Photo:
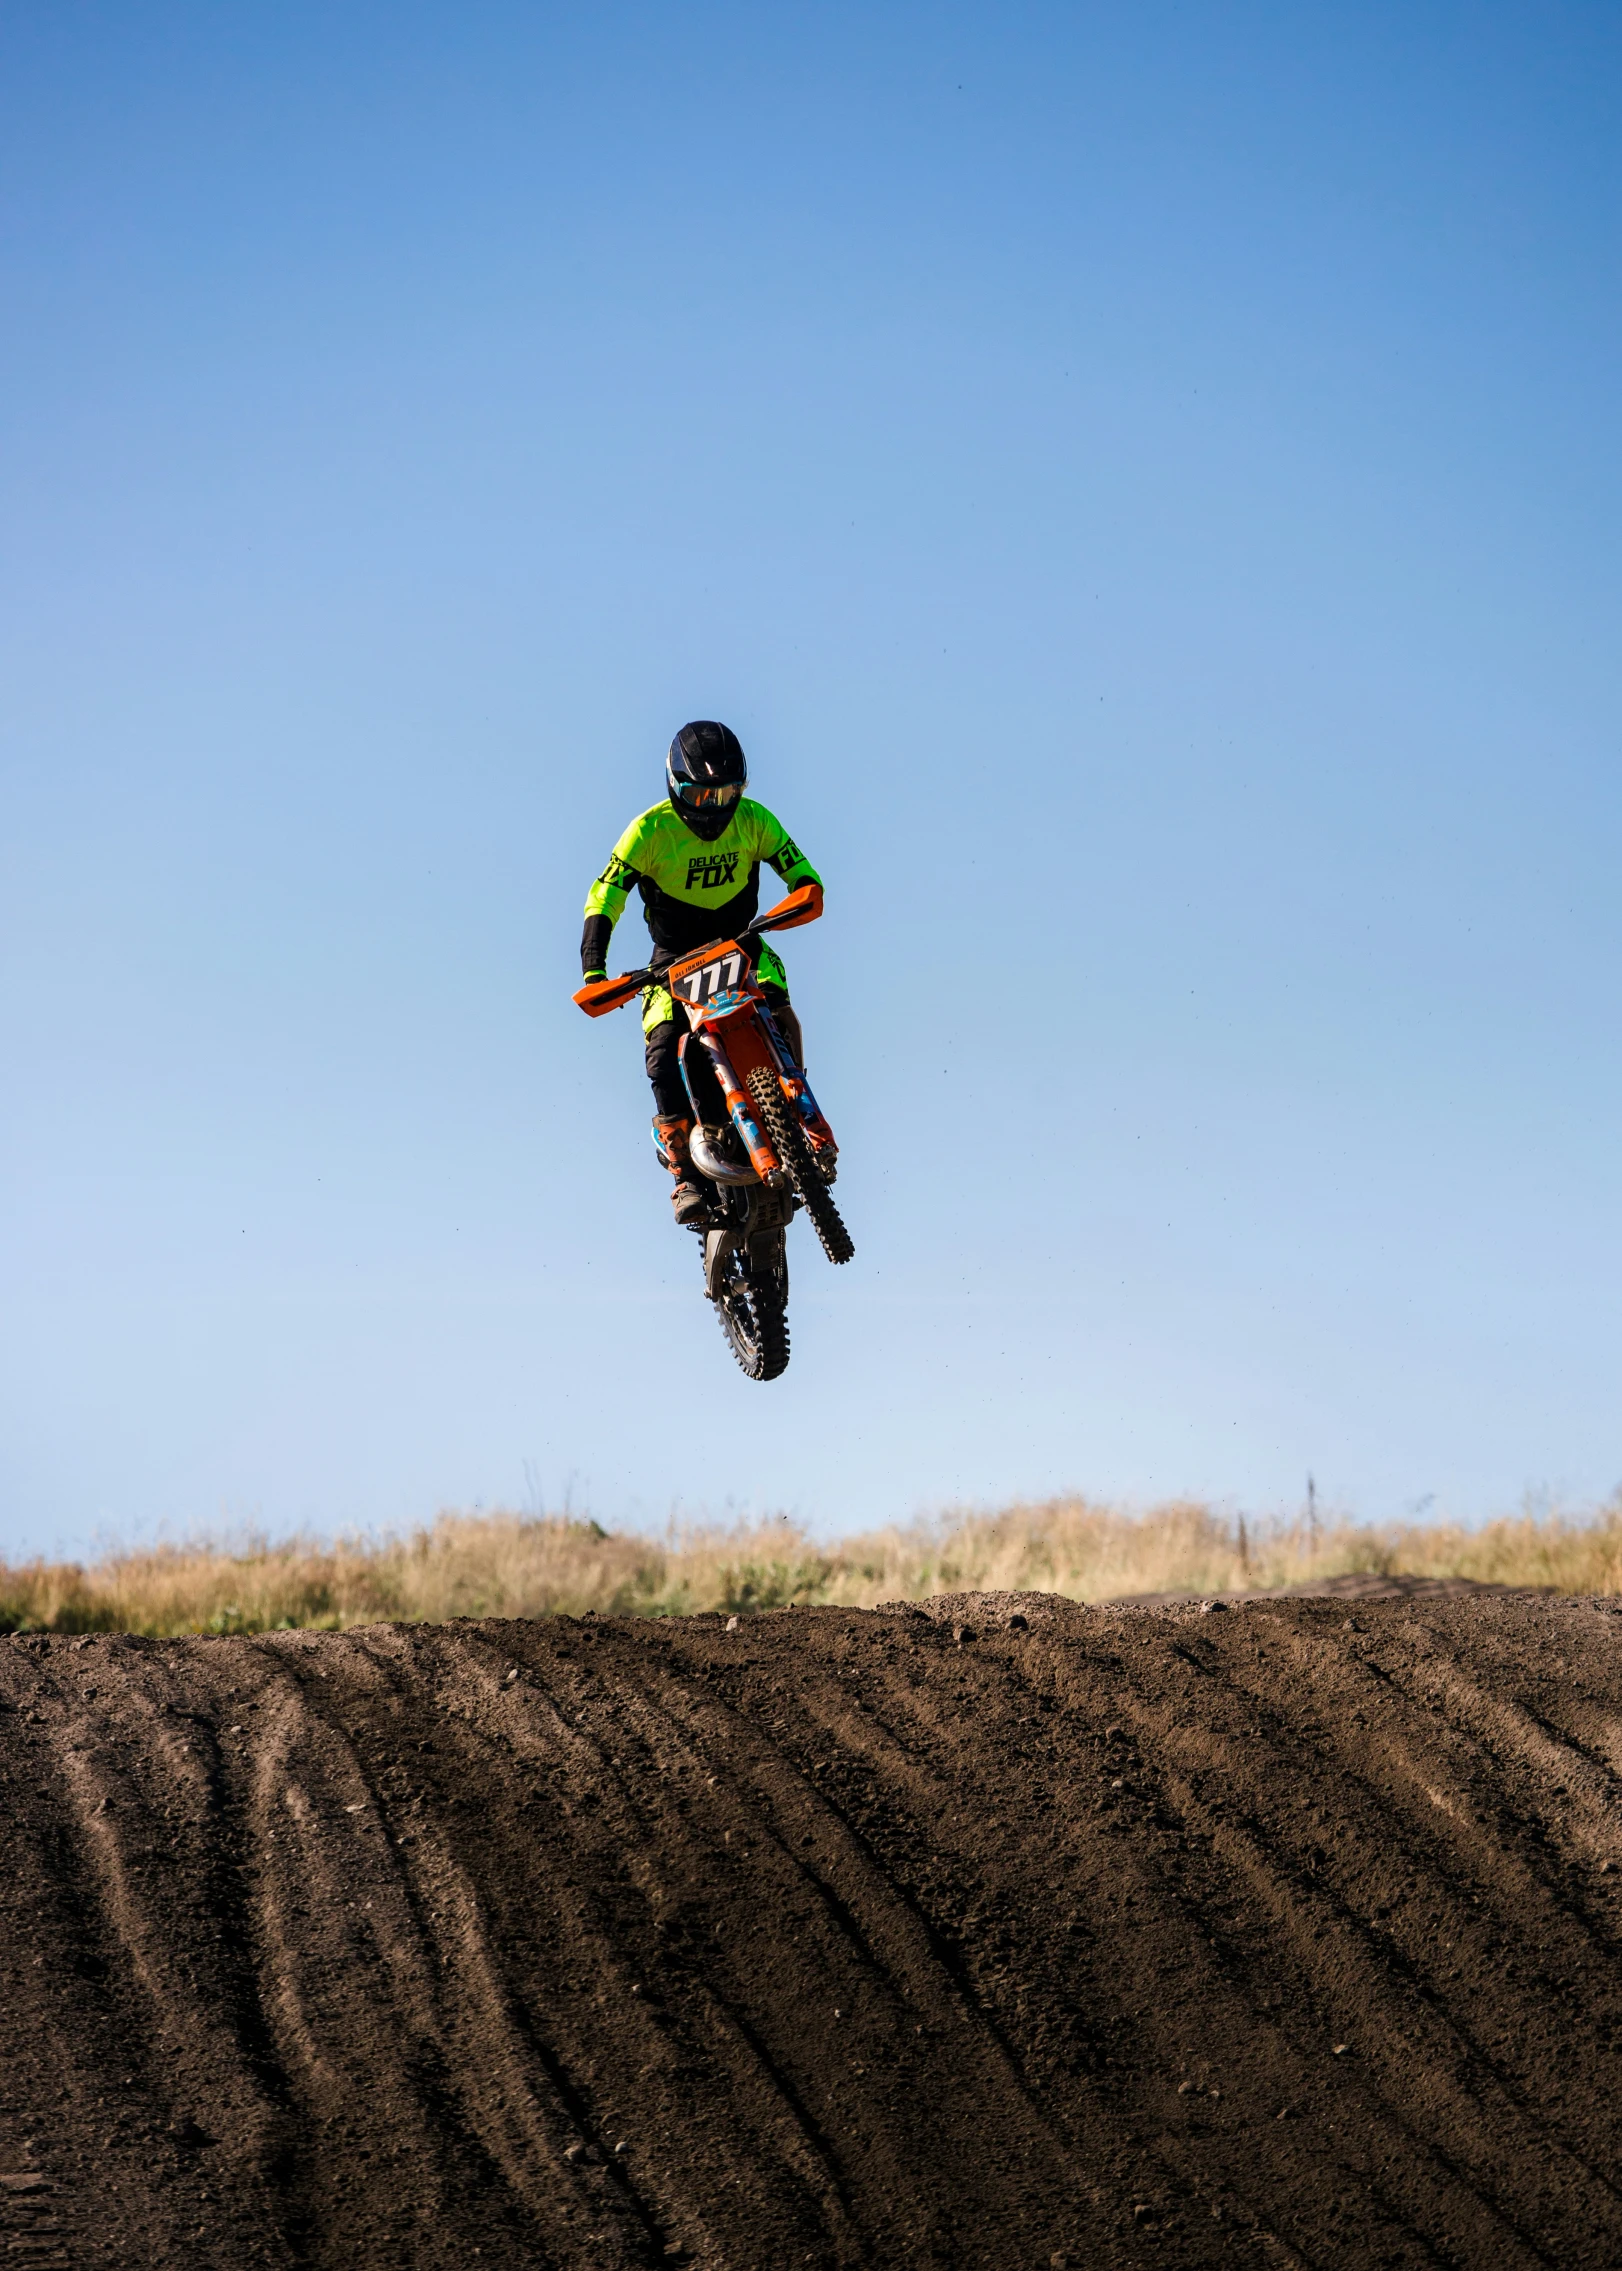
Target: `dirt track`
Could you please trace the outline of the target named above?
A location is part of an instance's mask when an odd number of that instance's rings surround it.
[[[8,2261],[91,2266],[648,2266],[979,2266],[1254,2263],[1512,2266],[1622,2263],[1622,1609],[1528,1596],[1085,1611],[1008,1595],[952,1613],[789,1612],[748,1622],[480,1623],[216,1640],[0,1639],[0,1800],[8,1817],[0,1921],[0,2241]]]

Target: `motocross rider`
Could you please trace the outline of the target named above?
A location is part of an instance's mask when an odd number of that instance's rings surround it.
[[[649,966],[656,971],[714,940],[735,936],[758,911],[760,863],[765,860],[790,889],[814,885],[820,912],[822,880],[773,814],[745,794],[747,763],[737,736],[722,723],[697,720],[682,727],[669,746],[666,761],[667,797],[634,820],[617,841],[606,867],[587,895],[581,957],[585,980],[604,977],[611,933],[633,886],[639,890],[654,947]],[[688,1155],[693,1118],[677,1059],[682,1030],[669,989],[655,982],[642,993],[645,1060],[655,1102],[653,1134],[660,1161],[672,1174],[674,1220],[683,1227],[702,1220],[709,1202]],[[768,942],[750,941],[756,973],[782,1034],[803,1072],[802,1042],[782,963]]]

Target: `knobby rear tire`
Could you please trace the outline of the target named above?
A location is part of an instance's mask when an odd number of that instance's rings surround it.
[[[769,1137],[803,1202],[829,1261],[840,1265],[853,1258],[855,1248],[821,1173],[805,1132],[775,1073],[767,1067],[757,1067],[746,1076],[749,1090]]]
[[[735,1255],[722,1296],[714,1304],[724,1334],[739,1366],[750,1379],[768,1381],[781,1375],[790,1360],[790,1340],[783,1289],[774,1272],[746,1273],[741,1255]]]

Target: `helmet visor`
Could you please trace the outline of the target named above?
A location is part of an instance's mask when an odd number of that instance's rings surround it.
[[[687,809],[709,815],[729,813],[742,796],[742,784],[736,783],[714,785],[677,779],[671,784],[674,795]]]

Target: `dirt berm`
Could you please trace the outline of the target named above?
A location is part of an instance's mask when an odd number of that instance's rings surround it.
[[[488,1622],[166,1642],[112,1636],[0,1640],[0,2245],[8,2262],[85,2266],[320,2266],[345,2271],[690,2264],[732,2271],[798,2266],[1549,2265],[1622,2264],[1622,1611],[1607,1602],[1512,1596],[1083,1610],[1032,1595],[890,1612],[794,1611],[745,1620]]]

